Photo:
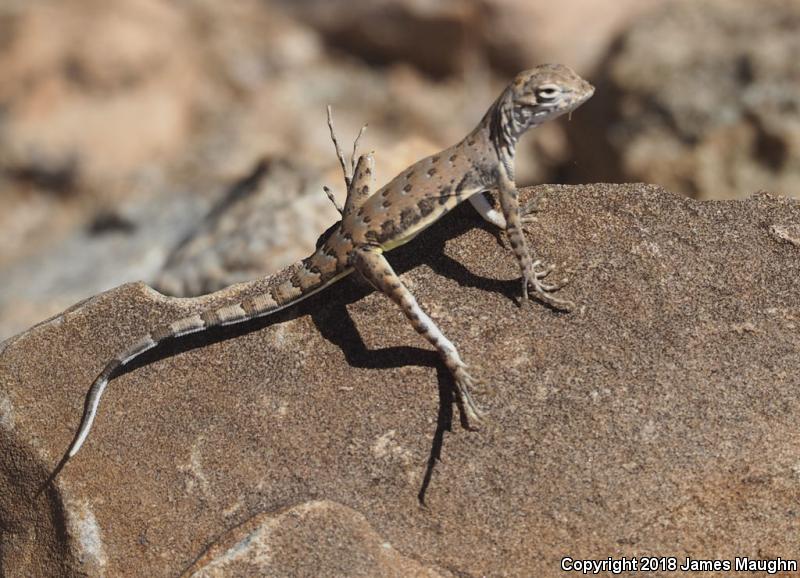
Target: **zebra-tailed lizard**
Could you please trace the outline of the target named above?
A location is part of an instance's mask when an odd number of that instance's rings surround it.
[[[267,290],[247,296],[240,303],[209,310],[157,328],[110,361],[92,384],[79,430],[68,451],[67,459],[77,453],[87,437],[109,379],[114,372],[164,340],[272,314],[309,297],[355,271],[397,303],[416,330],[437,349],[455,381],[458,404],[467,427],[474,428],[482,416],[469,391],[474,382],[454,345],[446,338],[394,272],[382,253],[404,244],[467,199],[486,220],[505,230],[521,271],[523,301],[531,292],[540,300],[556,309],[569,310],[574,304],[551,295],[564,284],[545,284],[544,279],[552,270],[532,258],[522,231],[522,217],[514,175],[515,146],[519,137],[530,128],[577,108],[591,96],[595,89],[565,65],[543,65],[518,74],[487,111],[479,125],[458,144],[415,163],[373,194],[373,156],[361,155],[349,172],[331,126],[331,134],[346,177],[347,194],[344,206],[339,208],[342,218],[321,241],[315,253],[266,279]],[[502,212],[493,209],[482,193],[497,192]]]

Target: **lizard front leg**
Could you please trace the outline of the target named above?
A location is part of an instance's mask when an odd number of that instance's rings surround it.
[[[473,401],[469,388],[476,383],[466,370],[466,365],[461,359],[454,345],[445,337],[432,320],[421,308],[411,293],[402,283],[378,247],[369,245],[354,249],[351,258],[351,266],[377,289],[381,291],[399,306],[410,321],[415,330],[431,343],[438,351],[454,379],[459,400],[459,405],[468,428],[475,429],[478,422],[480,422],[482,413]]]
[[[537,271],[537,267],[541,263],[532,259],[523,231],[517,188],[512,180],[504,175],[500,178],[499,198],[506,224],[506,231],[514,254],[519,264],[522,275],[523,289],[523,303],[528,297],[529,288],[534,291],[538,299],[557,309],[567,311],[573,310],[575,306],[573,302],[556,298],[551,294],[561,288],[566,283],[566,279],[559,284],[547,284],[542,281],[554,268],[549,266]]]
[[[473,206],[483,219],[503,230],[507,230],[507,222],[501,211],[494,208],[486,197],[484,193],[477,193],[468,198],[469,202]],[[532,214],[539,211],[542,199],[539,195],[537,195],[520,208],[521,223],[525,223],[534,222],[535,218]]]

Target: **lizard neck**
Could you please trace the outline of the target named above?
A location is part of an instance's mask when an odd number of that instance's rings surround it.
[[[514,112],[512,96],[509,91],[505,90],[490,107],[479,124],[467,137],[467,145],[471,142],[476,143],[472,146],[481,146],[488,150],[492,150],[503,165],[508,175],[513,179],[514,169],[514,160],[518,138],[524,133],[526,127],[520,126],[515,117]]]

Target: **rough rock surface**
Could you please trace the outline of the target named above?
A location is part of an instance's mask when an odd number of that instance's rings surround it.
[[[303,575],[556,576],[561,556],[596,558],[640,554],[730,558],[735,555],[793,558],[800,549],[800,374],[800,202],[763,193],[741,201],[698,202],[644,184],[537,188],[548,202],[528,236],[540,257],[558,263],[573,281],[563,291],[581,304],[579,311],[564,316],[537,304],[517,308],[518,280],[512,255],[466,206],[390,256],[406,282],[488,386],[478,397],[491,418],[479,434],[459,429],[446,372],[393,304],[350,279],[278,316],[167,344],[112,381],[88,444],[40,495],[34,494],[57,465],[77,427],[87,387],[108,358],[148,328],[211,304],[234,299],[236,289],[200,299],[165,298],[142,284],[125,285],[84,302],[0,346],[0,564],[6,576],[140,576]]]
[[[637,21],[622,37],[601,70],[596,96],[579,111],[594,121],[573,125],[576,156],[573,171],[578,181],[589,179],[618,182],[639,181],[657,183],[670,189],[701,198],[733,198],[760,188],[800,197],[800,42],[800,1],[768,0],[759,3],[746,0],[682,0]]]

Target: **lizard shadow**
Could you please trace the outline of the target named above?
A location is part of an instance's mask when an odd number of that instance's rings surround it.
[[[354,275],[342,283],[342,288],[324,307],[311,308],[311,318],[321,335],[341,350],[350,366],[360,368],[379,369],[413,365],[436,368],[439,403],[435,430],[432,437],[430,451],[418,496],[419,503],[424,506],[426,494],[432,479],[436,464],[440,461],[446,432],[452,431],[454,401],[460,407],[452,377],[435,351],[411,346],[371,349],[367,347],[347,309],[347,305],[359,301],[375,289]],[[445,245],[448,240],[476,227],[476,220],[471,212],[452,216],[447,227],[440,227],[441,231],[424,231],[425,246],[431,248],[421,255],[413,242],[392,251],[390,258],[393,267],[399,275],[422,264],[428,265],[436,273],[454,280],[461,286],[468,286],[503,294],[515,303],[519,285],[518,280],[503,281],[483,277],[473,273],[461,263],[445,254]],[[499,244],[499,234],[489,225],[479,221],[478,225],[496,236]],[[467,427],[463,412],[459,411],[459,415],[462,426]],[[397,308],[387,298],[386,308]]]
[[[455,281],[462,287],[471,287],[490,292],[499,293],[516,304],[519,291],[519,279],[501,280],[485,277],[474,273],[461,262],[447,255],[446,250],[447,242],[473,229],[481,229],[494,237],[497,244],[505,251],[502,241],[502,231],[478,217],[468,203],[463,203],[445,218],[446,226],[432,227],[421,233],[420,237],[424,237],[427,249],[421,257],[414,252],[414,241],[390,253],[390,260],[399,274],[420,264],[428,265],[437,274]],[[509,253],[507,257],[513,261],[513,255]]]
[[[385,348],[378,350],[367,349],[346,309],[346,305],[360,300],[373,290],[350,278],[326,291],[324,295],[315,295],[295,306],[268,316],[226,326],[217,326],[201,332],[167,339],[154,348],[114,371],[109,377],[109,381],[166,358],[259,331],[270,325],[309,315],[322,336],[341,348],[351,366],[369,368],[388,368],[412,365],[436,368],[439,387],[439,415],[426,471],[419,497],[424,504],[424,494],[430,482],[434,466],[440,457],[445,431],[451,431],[454,382],[434,351],[410,346]],[[391,255],[393,266],[399,275],[424,263],[439,274],[454,280],[460,285],[503,294],[513,301],[518,287],[518,280],[505,281],[486,278],[475,274],[462,264],[443,253],[447,241],[477,226],[492,232],[490,225],[478,220],[462,206],[457,208],[447,220],[447,226],[433,228],[423,232],[427,249],[423,252],[419,252],[419,242],[412,242],[393,251]],[[40,494],[49,486],[69,460],[66,452],[36,493]],[[395,306],[387,300],[387,307]]]
[[[454,381],[434,350],[412,347],[389,347],[377,349],[369,349],[361,337],[356,326],[346,308],[346,301],[338,300],[323,309],[318,309],[311,313],[312,320],[322,336],[341,349],[349,365],[353,367],[375,369],[415,365],[423,367],[432,367],[436,368],[439,399],[437,421],[423,479],[418,495],[418,500],[424,507],[426,493],[431,481],[436,464],[441,458],[445,431],[452,431],[454,392]],[[361,288],[358,295],[348,291],[342,292],[355,297],[352,301],[357,301],[370,292],[370,289]],[[461,412],[462,425],[466,425]],[[386,299],[389,307],[395,306]],[[351,281],[350,285],[358,285]]]

